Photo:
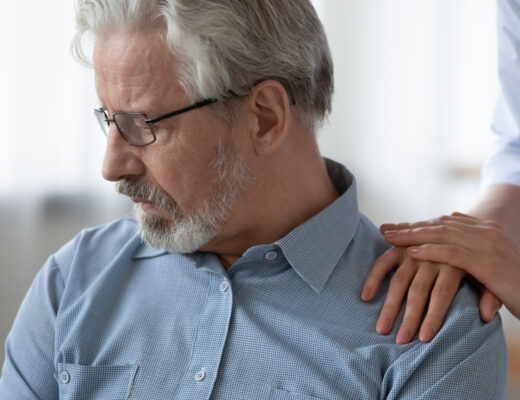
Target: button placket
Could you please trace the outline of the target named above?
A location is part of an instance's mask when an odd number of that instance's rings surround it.
[[[217,274],[208,272],[210,281],[208,287],[208,296],[201,314],[194,342],[192,346],[193,350],[188,372],[183,379],[177,398],[186,399],[209,399],[213,390],[227,337],[233,305],[233,298],[231,282],[225,274]],[[226,289],[224,293],[221,289]]]

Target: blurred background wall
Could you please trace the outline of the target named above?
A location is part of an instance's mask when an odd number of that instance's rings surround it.
[[[314,0],[327,32],[335,63],[336,94],[330,122],[320,132],[320,145],[324,154],[347,165],[357,175],[361,208],[375,223],[416,220],[469,209],[478,196],[479,169],[493,142],[489,127],[498,88],[496,64],[495,2],[488,0]],[[102,180],[100,170],[105,141],[94,119],[92,107],[97,104],[92,71],[77,64],[71,58],[69,48],[74,29],[73,1],[21,1],[0,0],[0,206],[0,342],[4,341],[19,305],[33,277],[47,257],[84,227],[96,225],[129,213],[130,203],[113,192],[112,185]],[[520,323],[502,311],[511,358],[510,391],[513,399],[515,382],[520,382],[520,369],[518,365]]]

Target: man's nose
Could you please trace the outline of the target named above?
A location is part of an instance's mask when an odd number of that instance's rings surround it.
[[[131,146],[125,142],[119,133],[115,124],[111,124],[109,132],[107,136],[107,143],[103,162],[102,173],[105,180],[112,181],[119,181],[126,178],[130,178],[142,175],[145,171],[145,166],[140,156],[141,149]]]

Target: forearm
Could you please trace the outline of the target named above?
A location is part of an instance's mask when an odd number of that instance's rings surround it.
[[[490,219],[496,221],[508,235],[520,244],[520,186],[501,184],[489,187],[474,207],[470,210],[469,214],[479,218]]]

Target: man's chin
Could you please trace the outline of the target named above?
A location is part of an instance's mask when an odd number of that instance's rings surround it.
[[[165,234],[165,232],[157,232],[156,230],[152,230],[140,224],[139,233],[141,237],[149,246],[166,251],[170,253],[180,253],[182,254],[193,253],[204,247],[212,238],[209,236],[203,236],[199,235],[195,237],[191,237],[179,231],[179,234],[171,235]]]
[[[212,240],[215,235],[214,230],[205,224],[200,222],[190,221],[172,221],[171,215],[166,218],[161,215],[155,215],[150,212],[146,212],[139,206],[135,203],[134,208],[134,215],[138,222],[140,236],[146,243],[152,247],[174,253],[192,253],[198,250]]]

